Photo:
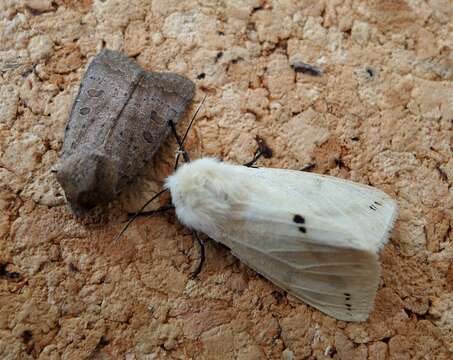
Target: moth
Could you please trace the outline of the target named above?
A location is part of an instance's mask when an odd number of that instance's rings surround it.
[[[394,200],[382,191],[372,187],[334,177],[299,171],[269,168],[256,168],[234,165],[211,158],[203,158],[184,164],[166,180],[165,188],[169,190],[178,219],[189,228],[202,232],[231,249],[232,253],[243,262],[284,290],[306,303],[339,320],[352,321],[365,321],[372,309],[380,278],[379,251],[387,241],[397,215],[397,206]]]
[[[182,76],[171,73],[146,72],[120,52],[104,49],[91,62],[83,78],[66,126],[60,166],[56,170],[56,176],[74,213],[78,215],[99,204],[113,200],[126,185],[134,179],[151,159],[173,126],[182,118],[194,96],[195,86],[193,82]]]

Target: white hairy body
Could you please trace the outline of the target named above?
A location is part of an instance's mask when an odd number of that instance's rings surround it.
[[[178,219],[188,227],[204,233],[213,239],[229,247],[235,256],[278,286],[321,311],[340,320],[353,321],[365,321],[372,308],[380,277],[379,249],[386,243],[397,213],[396,203],[382,191],[371,187],[333,177],[298,171],[266,168],[251,168],[229,164],[210,158],[204,158],[184,165],[167,179],[166,186],[170,191]]]

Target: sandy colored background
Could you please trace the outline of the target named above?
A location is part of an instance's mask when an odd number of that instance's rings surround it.
[[[294,1],[65,0],[1,0],[0,13],[0,359],[8,359],[328,359],[453,359],[453,234],[452,230],[453,184],[452,134],[453,108],[453,4],[450,0]],[[108,208],[86,221],[75,221],[50,170],[57,162],[68,113],[87,63],[103,47],[124,51],[146,69],[181,73],[197,83],[197,95],[188,117],[205,94],[209,95],[187,146],[193,158],[210,154],[239,163],[249,160],[255,151],[254,135],[265,137],[276,156],[258,163],[262,166],[298,169],[314,161],[316,171],[375,185],[397,199],[401,212],[389,242],[382,252],[383,274],[373,313],[365,324],[339,322],[289,297],[231,256],[226,248],[211,241],[207,248],[207,262],[198,280],[188,279],[199,253],[187,229],[182,228],[172,214],[137,220],[119,244],[112,241],[128,211],[138,207],[171,171],[176,147],[171,139],[165,142],[149,169]],[[298,60],[319,66],[324,72],[320,78],[294,72],[290,65]]]

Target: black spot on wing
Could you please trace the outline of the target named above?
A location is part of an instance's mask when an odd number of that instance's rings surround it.
[[[352,307],[352,306],[349,302],[351,299],[351,294],[346,292],[342,294],[345,296],[345,305],[347,309],[347,311],[351,311]]]
[[[295,216],[294,214],[293,220],[295,223],[300,224],[304,224],[305,222],[305,221],[304,217],[298,214],[296,214]]]
[[[305,222],[305,220],[303,216],[299,214],[295,214],[293,218],[293,222],[297,224],[304,224]],[[306,233],[306,228],[304,226],[300,226],[299,229],[300,232],[305,233]]]
[[[377,201],[374,201],[373,204],[370,205],[369,208],[374,211],[378,210],[377,209],[377,206],[383,206],[383,204]]]

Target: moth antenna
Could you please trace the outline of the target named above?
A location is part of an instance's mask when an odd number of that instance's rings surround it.
[[[116,235],[113,241],[115,242],[124,234],[127,229],[131,224],[147,206],[153,201],[164,193],[168,191],[168,189],[164,189],[159,192],[155,195],[142,206],[139,210],[139,211],[134,214],[134,216],[129,219],[129,220],[117,236]]]
[[[176,170],[179,157],[182,153],[185,162],[190,162],[190,160],[189,156],[186,151],[185,152],[184,146],[176,130],[175,124],[174,124],[172,120],[169,120],[169,125],[177,143],[179,147],[177,152],[177,156],[174,169]]]
[[[174,169],[176,170],[178,166],[179,160],[181,153],[185,162],[191,162],[188,154],[184,147],[184,144],[187,138],[189,132],[197,116],[207,97],[206,93],[201,102],[197,108],[183,136],[182,141],[179,137],[174,126],[173,122],[170,122],[171,129],[179,147],[176,158],[175,165]],[[195,270],[191,275],[192,279],[196,278],[201,271],[204,263],[205,257],[205,243],[199,237],[196,231],[193,231],[192,234],[196,239],[200,247],[200,253],[199,262]]]
[[[207,97],[206,93],[202,100],[192,118],[187,128],[182,140],[182,145],[184,145],[185,141],[190,130],[194,121],[205,101]]]
[[[188,159],[188,156],[186,150],[185,152],[184,145],[186,140],[189,132],[197,116],[207,97],[206,93],[194,114],[186,130],[182,139],[178,143],[179,147],[178,151],[181,152],[177,154],[175,165],[175,169],[177,168],[179,160],[180,153],[186,154]],[[188,161],[185,159],[186,162],[190,162]]]

